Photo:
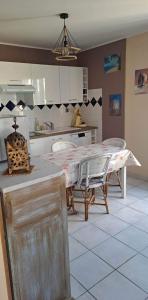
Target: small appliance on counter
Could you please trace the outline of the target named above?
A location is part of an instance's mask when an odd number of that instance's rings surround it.
[[[30,163],[30,159],[28,151],[27,142],[27,141],[22,134],[16,131],[19,127],[16,123],[16,117],[14,117],[14,125],[12,125],[12,129],[13,127],[15,131],[13,133],[9,134],[5,140],[6,151],[8,164],[8,174],[10,175],[14,172],[20,171],[20,170],[24,172],[27,171],[27,172],[31,171]]]

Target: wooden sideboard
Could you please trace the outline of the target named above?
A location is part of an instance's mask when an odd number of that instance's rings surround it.
[[[19,300],[72,300],[71,296],[70,287],[69,261],[68,242],[67,217],[67,213],[65,197],[65,183],[64,176],[62,175],[57,177],[16,190],[0,194],[0,229],[5,269],[5,273],[7,285],[8,299]]]

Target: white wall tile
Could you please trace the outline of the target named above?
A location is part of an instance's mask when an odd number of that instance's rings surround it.
[[[44,121],[48,121],[53,122],[55,127],[66,127],[71,126],[72,116],[73,118],[74,109],[79,106],[78,104],[74,107],[70,104],[66,109],[64,105],[63,105],[59,108],[55,105],[54,104],[50,110],[47,106],[44,106],[42,110],[37,106],[36,105],[32,111],[29,107],[27,107],[23,110],[22,111],[20,107],[16,107],[11,111],[13,112],[9,111],[5,106],[0,113],[0,117],[1,116],[5,114],[14,115],[25,115],[28,117],[29,125],[29,129],[30,131],[34,131],[35,123],[35,119],[36,117],[41,125]],[[98,103],[93,107],[91,103],[87,106],[84,104],[80,107],[80,111],[82,119],[87,125],[97,126],[98,127],[97,140],[100,141],[102,140],[102,107],[100,107]],[[5,105],[6,105],[8,101],[12,101],[15,105],[16,103],[16,96],[15,94],[11,94],[6,97],[5,95],[5,99],[1,94],[0,99],[0,104],[1,102]],[[89,91],[90,98],[91,100],[94,96],[97,101],[101,95],[102,97],[102,89],[96,89],[92,90],[89,90]]]

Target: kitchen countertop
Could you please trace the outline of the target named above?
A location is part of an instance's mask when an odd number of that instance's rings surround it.
[[[53,130],[49,130],[51,131],[47,134],[34,132],[34,133],[33,137],[31,134],[30,139],[35,139],[40,138],[53,136],[66,134],[73,133],[88,131],[91,130],[99,128],[95,126],[86,126],[84,127],[72,127],[60,128],[56,128]]]
[[[31,165],[35,167],[33,169],[30,174],[10,175],[3,175],[3,174],[7,168],[7,163],[0,163],[0,190],[4,193],[5,193],[20,189],[28,186],[48,180],[61,175],[63,174],[63,170],[62,170],[57,166],[53,163],[48,162],[39,158],[35,158],[31,159]]]

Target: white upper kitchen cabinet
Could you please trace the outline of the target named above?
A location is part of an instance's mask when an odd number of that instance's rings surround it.
[[[1,60],[0,65],[0,84],[18,84],[22,82],[22,80],[26,80],[26,84],[27,82],[29,85],[28,79],[31,79],[31,64],[25,63],[7,62],[2,62]]]
[[[59,68],[58,66],[50,65],[42,65],[32,64],[32,83],[36,89],[36,93],[34,95],[34,105],[43,104],[59,104],[60,102],[60,98],[59,79]]]
[[[61,66],[60,67],[60,91],[61,103],[72,103],[83,102],[83,68],[79,67]]]
[[[79,67],[70,67],[69,70],[70,86],[70,100],[74,102],[82,102],[83,100],[83,68]]]

